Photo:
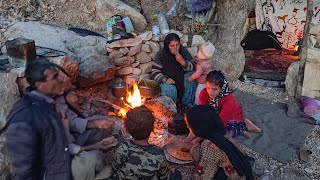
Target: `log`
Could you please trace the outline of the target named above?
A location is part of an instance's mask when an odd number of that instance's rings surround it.
[[[120,109],[124,109],[123,108],[115,104],[108,100],[106,100],[98,99],[97,101],[103,102],[108,104],[112,106],[113,108],[119,111]]]

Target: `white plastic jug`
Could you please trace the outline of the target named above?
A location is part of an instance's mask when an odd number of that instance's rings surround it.
[[[133,25],[129,17],[127,17],[129,16],[125,17],[121,20],[123,21],[125,25],[126,33],[131,33],[134,29]]]
[[[165,34],[169,33],[169,27],[165,16],[161,10],[159,13],[158,20],[158,22],[160,29],[161,34]]]

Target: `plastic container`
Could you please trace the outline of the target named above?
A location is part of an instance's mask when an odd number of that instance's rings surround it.
[[[158,22],[161,34],[165,34],[169,33],[169,27],[165,16],[161,10],[159,13],[158,20]]]
[[[315,115],[317,110],[318,110],[318,104],[316,100],[311,98],[307,98],[303,100],[302,99],[302,104],[303,110],[307,115],[311,116]]]
[[[155,25],[153,26],[152,27],[152,34],[155,36],[160,34],[160,30],[159,26]]]
[[[125,25],[126,33],[131,33],[134,29],[133,25],[129,17],[126,17],[122,19],[122,20]]]
[[[110,23],[108,22],[106,26],[107,35],[108,37],[112,37],[113,35],[113,31],[112,27],[113,27],[112,23]]]

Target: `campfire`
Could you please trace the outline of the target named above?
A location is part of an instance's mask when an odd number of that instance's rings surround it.
[[[125,105],[131,109],[137,107],[141,106],[142,104],[142,100],[139,88],[138,89],[138,84],[135,82],[134,82],[132,90],[127,93],[127,95],[126,99],[122,98],[121,98]],[[127,110],[123,108],[121,108],[118,113],[120,116],[125,117],[126,117]]]
[[[143,105],[147,98],[148,99],[157,97],[160,93],[160,88],[159,84],[155,81],[151,80],[141,80],[140,84],[135,81],[131,84],[133,84],[131,89],[129,90],[128,86],[122,95],[127,97],[121,97],[121,102],[119,103],[123,105],[117,109],[118,111],[116,114],[119,116],[124,117],[126,116],[126,112],[130,109]]]
[[[168,132],[169,124],[172,124],[170,129],[178,123],[173,124],[176,118],[177,111],[175,102],[170,98],[166,96],[159,96],[160,91],[160,87],[149,80],[149,81],[145,80],[139,83],[134,81],[131,89],[127,88],[125,97],[118,97],[116,105],[115,103],[108,100],[100,100],[103,102],[107,103],[114,108],[108,114],[120,117],[124,119],[126,115],[129,110],[139,106],[144,105],[150,109],[153,113],[155,117],[154,131],[150,135],[149,139],[149,143],[160,147],[164,146],[168,140],[172,135]]]

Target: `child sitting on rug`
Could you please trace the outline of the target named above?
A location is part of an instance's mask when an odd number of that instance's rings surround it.
[[[217,110],[225,128],[229,135],[231,135],[234,137],[241,135],[245,136],[246,138],[250,138],[250,134],[247,132],[249,131],[257,133],[261,133],[261,129],[254,124],[248,119],[244,119],[243,112],[242,108],[237,101],[232,92],[233,92],[229,87],[226,79],[221,71],[211,71],[206,78],[206,89],[204,89],[200,92],[198,104],[203,105],[208,104],[212,106]]]
[[[181,174],[178,170],[169,171],[168,166],[164,152],[160,147],[155,146],[148,143],[148,141],[150,134],[154,129],[154,124],[155,118],[150,110],[145,106],[142,106],[134,108],[127,113],[127,118],[123,122],[124,130],[132,136],[134,140],[126,140],[120,144],[114,156],[114,160],[112,163],[113,172],[112,179],[169,179],[169,176],[174,178],[181,179]]]
[[[207,74],[211,71],[212,71],[212,65],[213,67],[212,61],[212,57],[215,51],[215,49],[214,45],[210,42],[205,42],[207,43],[203,43],[198,49],[196,59],[198,62],[196,66],[196,71],[187,79],[190,81],[196,80],[198,84],[196,89],[195,96],[195,104],[198,104],[198,98],[201,91],[202,90],[206,87],[205,82]]]

